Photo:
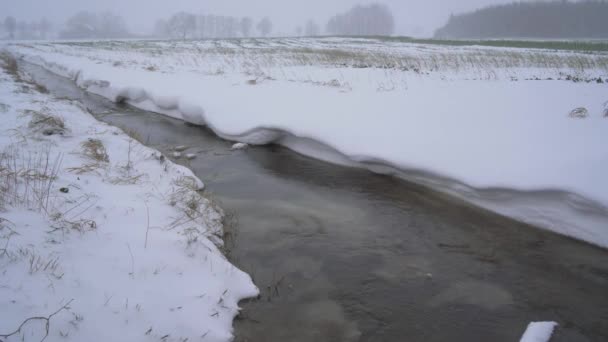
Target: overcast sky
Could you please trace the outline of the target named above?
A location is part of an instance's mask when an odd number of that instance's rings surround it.
[[[286,0],[0,0],[0,17],[11,15],[20,20],[34,20],[44,16],[56,23],[63,23],[68,16],[80,10],[102,11],[110,10],[122,15],[127,21],[130,29],[136,32],[142,32],[151,28],[156,19],[166,17],[173,12],[184,11],[222,15],[261,17],[268,16],[272,19],[275,26],[274,34],[292,34],[297,26],[302,24],[311,17],[324,27],[327,19],[334,14],[345,11],[354,5],[375,2],[386,3],[392,10],[397,22],[397,35],[431,36],[435,29],[444,24],[451,13],[459,13],[469,11],[486,5],[510,2],[512,0],[386,0],[382,1],[364,0],[302,0],[298,1]]]

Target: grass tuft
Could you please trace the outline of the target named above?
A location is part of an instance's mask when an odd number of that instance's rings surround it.
[[[63,119],[57,116],[50,115],[41,113],[41,112],[30,110],[26,110],[24,114],[30,114],[32,118],[29,123],[28,126],[32,131],[41,133],[46,136],[57,135],[64,135],[67,131],[65,123]]]
[[[81,144],[83,150],[83,154],[87,157],[95,161],[100,162],[109,163],[109,156],[102,141],[98,139],[89,138],[89,139]]]

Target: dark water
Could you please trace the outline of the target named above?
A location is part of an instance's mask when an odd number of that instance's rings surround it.
[[[220,140],[206,129],[187,125],[180,121],[110,103],[96,96],[84,94],[71,83],[30,65],[21,65],[55,95],[80,101],[101,120],[136,131],[149,146],[168,152],[172,146],[185,145],[199,157],[187,164],[206,182],[207,188],[234,217],[227,242],[230,260],[251,274],[262,293],[260,298],[242,303],[244,310],[235,323],[237,341],[518,341],[529,321],[552,320],[561,324],[551,341],[608,341],[608,252],[604,250],[487,212],[413,184],[361,170],[336,166],[303,157],[278,146],[257,147],[232,153],[230,143]]]

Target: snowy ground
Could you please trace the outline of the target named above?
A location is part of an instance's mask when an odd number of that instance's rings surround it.
[[[441,190],[491,210],[608,248],[608,186],[604,176],[608,173],[608,150],[604,147],[608,123],[605,113],[608,99],[608,54],[542,50],[481,47],[453,47],[358,39],[325,38],[319,39],[218,40],[198,42],[115,42],[24,44],[8,47],[14,54],[77,82],[79,86],[115,101],[126,101],[138,107],[176,117],[195,124],[207,125],[223,138],[250,144],[278,143],[302,153],[333,162],[367,168],[377,172],[394,174]],[[569,114],[577,108],[585,108],[578,111],[585,118],[576,118]]]
[[[16,82],[12,75],[0,70],[0,341],[41,341],[66,341],[228,341],[232,335],[232,320],[238,312],[238,300],[258,294],[249,276],[231,265],[220,252],[223,211],[201,195],[203,184],[186,168],[173,164],[120,130],[97,121],[76,103],[53,99],[26,82]]]

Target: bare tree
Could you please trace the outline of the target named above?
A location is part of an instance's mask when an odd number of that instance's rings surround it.
[[[17,37],[20,39],[26,39],[30,38],[29,33],[30,32],[29,30],[30,28],[27,22],[21,20],[17,22]]]
[[[295,30],[296,37],[297,36],[299,37],[302,36],[303,30],[302,26],[297,26]]]
[[[5,18],[4,22],[4,26],[9,35],[10,40],[15,38],[15,31],[17,27],[17,22],[15,18],[11,16],[9,16]]]
[[[63,38],[94,38],[98,36],[97,28],[98,28],[97,16],[94,13],[83,11],[77,13],[68,19],[65,24],[65,30],[61,32],[60,36]]]
[[[236,37],[240,26],[237,19],[233,17],[226,17],[224,18],[225,22],[225,32],[224,37],[229,38],[231,38]]]
[[[157,21],[155,31],[158,36],[167,37],[167,36],[184,39],[189,38],[231,38],[239,36],[239,32],[245,37],[249,36],[254,23],[251,18],[247,17],[240,19],[230,16],[218,16],[209,14],[205,15],[196,15],[184,12],[179,12],[170,17],[167,21],[163,20]]]
[[[207,27],[206,23],[207,19],[207,16],[203,15],[198,15],[196,19],[196,26],[197,36],[200,38],[206,38],[207,36],[207,30],[206,32]]]
[[[267,17],[265,17],[258,23],[256,27],[260,34],[264,37],[268,36],[271,33],[272,29],[272,24],[271,20]]]
[[[48,34],[52,28],[52,24],[48,19],[44,18],[43,18],[38,22],[38,27],[40,38],[45,39],[46,39]]]
[[[118,38],[123,37],[128,35],[128,32],[124,18],[111,12],[108,11],[98,14],[98,30],[100,34],[103,38]]]
[[[156,21],[154,28],[154,34],[159,37],[166,37],[170,36],[170,34],[167,21],[162,19],[160,19]]]
[[[127,37],[129,33],[126,27],[125,21],[122,17],[111,12],[104,12],[100,14],[82,11],[69,18],[66,23],[66,29],[59,35],[64,38],[116,38]]]
[[[319,36],[320,34],[320,28],[318,24],[312,20],[308,20],[305,26],[305,35],[310,37]]]
[[[253,24],[253,20],[249,17],[245,17],[241,19],[240,24],[240,29],[243,36],[244,37],[249,37]]]
[[[215,25],[215,36],[219,38],[225,37],[226,35],[226,21],[224,16],[216,16]]]
[[[168,22],[168,26],[169,32],[172,36],[181,38],[182,39],[186,39],[189,35],[193,35],[196,29],[196,17],[192,14],[184,12],[178,12],[171,17]]]

